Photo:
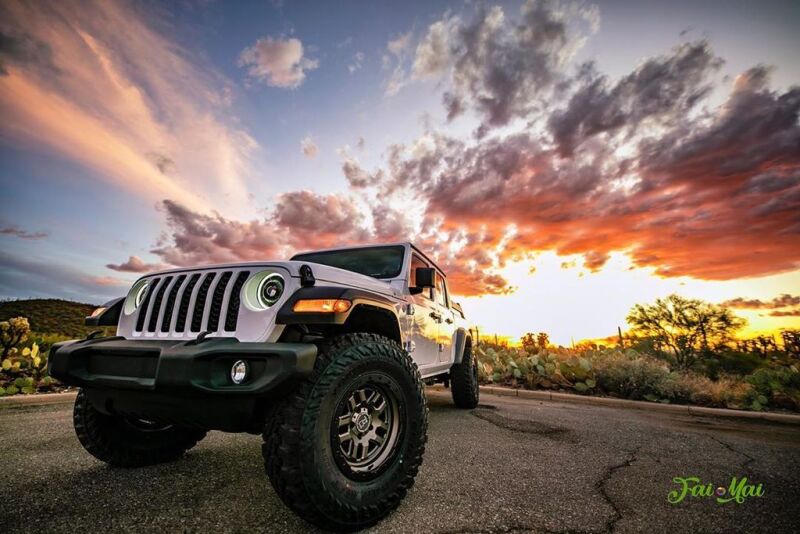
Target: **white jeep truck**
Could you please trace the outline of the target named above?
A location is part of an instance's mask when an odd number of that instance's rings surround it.
[[[411,243],[324,250],[300,254],[287,261],[244,263],[150,273],[134,283],[127,296],[111,301],[87,318],[87,325],[116,327],[116,337],[90,337],[54,345],[49,360],[50,374],[65,383],[80,387],[74,410],[74,426],[80,442],[91,455],[114,466],[136,467],[177,459],[212,430],[262,434],[266,472],[275,490],[287,507],[318,527],[351,531],[372,525],[396,508],[412,485],[421,464],[426,441],[427,411],[423,381],[449,381],[456,406],[473,409],[478,403],[477,364],[472,351],[472,339],[460,306],[451,300],[444,273]]]

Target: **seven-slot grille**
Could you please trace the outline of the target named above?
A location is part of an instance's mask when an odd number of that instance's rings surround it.
[[[240,294],[250,272],[226,270],[168,274],[150,279],[147,291],[139,307],[135,325],[135,332],[160,333],[171,333],[231,332],[236,330],[241,299]]]

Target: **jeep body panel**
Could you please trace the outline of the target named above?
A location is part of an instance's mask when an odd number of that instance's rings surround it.
[[[392,336],[411,355],[424,379],[442,374],[461,359],[469,332],[460,310],[455,309],[447,292],[445,275],[431,260],[409,243],[401,243],[404,252],[401,271],[390,279],[379,279],[327,265],[305,261],[262,261],[165,270],[140,277],[125,298],[110,302],[105,312],[87,319],[87,325],[117,324],[116,337],[54,344],[49,363],[51,375],[68,384],[83,387],[98,410],[138,413],[138,417],[191,422],[209,428],[236,431],[246,430],[275,396],[280,396],[313,368],[317,347],[310,342],[289,342],[285,330],[299,327],[308,332],[360,331],[354,326],[370,328],[366,318],[376,314],[396,327]],[[284,285],[282,294],[272,306],[258,308],[248,296],[252,286],[269,275],[279,275]],[[349,310],[339,313],[295,313],[294,304],[301,299],[345,299],[351,302]],[[421,293],[412,291],[415,264],[436,269],[436,286]],[[246,386],[233,385],[229,378],[231,364],[244,359],[253,373]],[[136,288],[143,288],[139,304],[131,305]],[[310,269],[312,278],[304,280],[303,273]],[[236,415],[226,418],[226,410],[235,410]]]

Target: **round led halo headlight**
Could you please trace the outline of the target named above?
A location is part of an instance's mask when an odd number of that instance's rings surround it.
[[[230,376],[231,380],[234,384],[239,385],[243,383],[247,378],[248,372],[249,370],[247,362],[243,360],[238,360],[231,366]]]
[[[138,280],[132,287],[124,303],[124,310],[125,314],[129,315],[135,312],[136,310],[141,304],[146,296],[149,285],[149,280]]]
[[[277,273],[273,273],[264,278],[261,282],[258,289],[258,297],[261,304],[266,308],[270,307],[277,303],[283,294],[285,287],[285,283],[283,277]]]
[[[134,297],[134,302],[135,308],[139,306],[143,300],[147,289],[149,285],[146,281],[137,291]]]

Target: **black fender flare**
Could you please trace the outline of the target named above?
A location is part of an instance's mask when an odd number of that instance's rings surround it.
[[[301,324],[316,325],[343,325],[355,309],[365,305],[379,308],[389,311],[399,324],[395,303],[387,297],[380,294],[360,289],[337,286],[318,286],[304,287],[299,289],[284,303],[278,311],[276,318],[276,324],[283,325],[297,325]],[[350,300],[353,304],[346,312],[332,313],[296,313],[293,308],[296,302],[302,299],[343,299]]]
[[[463,361],[463,357],[466,345],[467,339],[471,340],[471,336],[467,330],[463,328],[459,328],[455,333],[455,337],[454,364],[459,364]]]
[[[104,303],[100,308],[104,310],[97,315],[87,316],[84,322],[86,326],[94,327],[111,326],[118,326],[120,316],[126,297],[120,297]]]

